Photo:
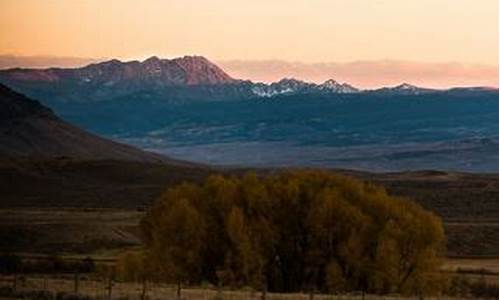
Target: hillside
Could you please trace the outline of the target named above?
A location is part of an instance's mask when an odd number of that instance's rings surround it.
[[[156,162],[169,161],[165,157],[140,150],[136,148],[104,139],[80,129],[60,119],[48,108],[36,101],[28,98],[21,94],[17,93],[5,86],[0,84],[0,154],[5,158],[34,158],[39,159],[68,158],[84,160],[92,160],[109,159]]]

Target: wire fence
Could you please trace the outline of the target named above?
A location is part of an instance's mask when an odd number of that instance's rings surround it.
[[[155,282],[137,283],[115,281],[108,278],[92,278],[85,275],[72,275],[66,274],[59,276],[37,275],[13,275],[0,277],[0,287],[11,291],[12,295],[0,295],[0,298],[19,298],[39,300],[147,300],[178,300],[177,286]],[[211,286],[184,287],[181,292],[181,300],[262,300],[262,294],[258,291],[251,289],[232,290],[218,289]],[[359,300],[363,299],[372,300],[419,299],[415,297],[402,297],[398,295],[390,295],[382,296],[357,293],[351,294],[341,294],[335,295],[315,294],[312,298],[320,300]],[[312,295],[304,293],[266,293],[265,300],[310,300]],[[459,298],[440,297],[427,299],[457,299]]]

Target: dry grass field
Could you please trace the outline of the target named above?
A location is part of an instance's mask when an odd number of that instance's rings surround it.
[[[141,299],[143,289],[143,285],[138,283],[118,282],[113,282],[112,287],[111,298],[109,292],[109,281],[102,278],[91,278],[82,276],[78,283],[78,293],[75,293],[75,283],[72,275],[68,275],[57,278],[49,278],[42,276],[35,276],[29,277],[23,282],[18,283],[17,291],[21,293],[24,291],[28,296],[30,291],[38,291],[45,290],[55,294],[60,293],[64,293],[69,296],[78,294],[82,300],[86,296],[91,297],[88,299],[100,299],[107,300],[111,299],[124,300]],[[188,287],[182,289],[182,299],[189,300],[261,300],[261,293],[250,288],[245,288],[238,290],[217,290],[214,286],[205,285],[207,286]],[[376,295],[355,293],[349,294],[338,294],[334,295],[318,294],[314,294],[314,299],[327,300],[348,300],[363,299],[367,300],[416,299],[420,299],[417,297],[404,297],[400,295]],[[147,299],[156,300],[177,300],[176,286],[172,285],[155,283],[146,283],[146,295]],[[267,293],[266,299],[271,300],[310,300],[310,294],[306,293],[289,293],[285,294],[275,293]],[[3,277],[0,278],[4,286],[12,284],[13,277]],[[462,299],[442,296],[440,297],[426,297],[426,299]]]

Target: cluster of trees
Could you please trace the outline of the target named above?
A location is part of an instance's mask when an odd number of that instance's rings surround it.
[[[441,254],[444,249],[444,234],[440,219],[411,201],[389,196],[383,188],[325,171],[292,171],[261,177],[253,173],[240,177],[211,176],[201,185],[185,183],[167,190],[147,213],[141,224],[145,243],[144,252],[131,255],[127,260],[131,262],[122,268],[131,280],[149,279],[191,284],[207,281],[214,284],[235,287],[250,286],[258,290],[279,292],[312,291],[335,293],[357,291],[376,293],[426,294],[439,292],[442,282],[439,271]]]

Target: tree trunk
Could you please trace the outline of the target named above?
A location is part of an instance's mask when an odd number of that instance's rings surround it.
[[[222,284],[221,280],[218,280],[217,291],[217,297],[218,299],[222,299]]]
[[[309,296],[309,300],[313,300],[314,298],[315,292],[313,287],[310,291]]]
[[[267,289],[265,286],[262,290],[261,296],[261,300],[266,300],[267,296]]]
[[[17,273],[14,274],[13,285],[13,290],[16,291],[17,287],[17,279],[18,281]]]
[[[181,281],[178,281],[177,286],[177,298],[178,300],[182,299],[181,296],[181,290],[182,286],[181,285]]]

